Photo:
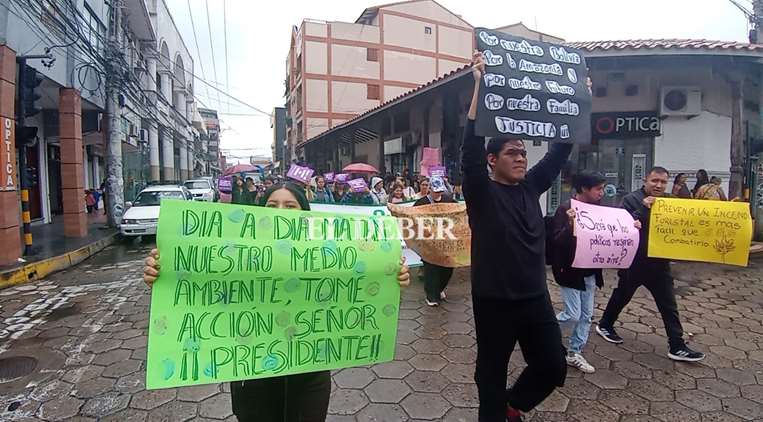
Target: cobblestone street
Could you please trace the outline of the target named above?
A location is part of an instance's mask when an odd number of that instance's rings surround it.
[[[228,385],[208,385],[191,388],[145,391],[144,381],[149,292],[140,279],[142,260],[150,245],[116,245],[77,266],[41,282],[0,290],[0,421],[20,420],[135,421],[232,420]],[[753,261],[747,269],[698,264],[674,264],[681,319],[691,346],[708,354],[701,364],[674,363],[667,358],[667,340],[653,300],[642,288],[621,316],[617,329],[626,342],[618,347],[604,342],[593,331],[584,355],[598,370],[588,376],[570,368],[567,382],[526,419],[534,421],[640,421],[724,421],[763,420],[763,271],[760,263]],[[424,306],[422,284],[415,278],[411,287],[403,291],[395,361],[386,364],[334,371],[329,421],[476,420],[477,393],[473,378],[476,350],[467,270],[457,270],[448,293],[448,301],[438,308]],[[615,282],[615,274],[607,272],[605,289],[597,293],[597,308],[594,318],[598,319]],[[510,381],[515,378],[523,366],[521,352],[512,355]],[[549,284],[555,305],[561,307],[556,284]]]

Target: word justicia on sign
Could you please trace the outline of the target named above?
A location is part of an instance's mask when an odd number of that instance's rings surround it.
[[[516,120],[508,117],[496,116],[495,119],[497,130],[502,133],[509,133],[517,135],[523,135],[539,137],[552,138],[556,137],[556,129],[553,123],[541,122],[529,120]]]

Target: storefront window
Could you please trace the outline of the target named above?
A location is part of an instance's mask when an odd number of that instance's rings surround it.
[[[142,143],[137,147],[124,143],[122,145],[123,170],[124,192],[125,201],[133,201],[139,192],[147,186],[150,177],[148,167],[148,148],[142,147]]]

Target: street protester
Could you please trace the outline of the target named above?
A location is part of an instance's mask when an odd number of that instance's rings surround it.
[[[445,290],[453,274],[453,268],[441,266],[422,260],[423,266],[423,273],[426,297],[425,301],[428,306],[433,307],[439,306],[441,300],[446,300],[447,296]],[[441,203],[457,203],[451,196],[445,195],[446,189],[444,182],[441,178],[433,177],[431,180],[431,190],[430,194],[419,199],[413,204],[414,207],[419,206]]]
[[[527,153],[523,141],[514,137],[502,136],[492,138],[485,149],[485,138],[474,135],[481,80],[485,71],[485,62],[481,53],[475,51],[472,68],[474,88],[462,145],[463,191],[472,234],[471,249],[471,275],[474,319],[477,339],[477,355],[475,379],[479,391],[479,422],[522,422],[521,412],[530,411],[552,393],[555,388],[564,384],[567,368],[560,330],[546,284],[545,247],[545,226],[539,202],[540,195],[550,188],[570,154],[573,145],[559,143],[551,144],[548,152],[539,163],[527,172]],[[518,341],[527,365],[511,388],[506,389],[509,359]],[[492,169],[492,181],[488,174],[487,165]]]
[[[236,204],[249,204],[249,195],[247,190],[245,184],[243,177],[234,175],[232,178],[232,198],[231,203]]]
[[[314,197],[312,202],[320,203],[334,204],[334,199],[332,194],[329,190],[326,185],[326,181],[324,176],[316,176],[315,181],[316,187],[315,185]]]
[[[379,177],[373,177],[371,180],[371,194],[375,197],[378,204],[381,205],[385,205],[388,201],[388,197],[387,193],[384,189],[383,183],[383,179]]]
[[[345,182],[339,181],[335,179],[333,190],[332,194],[334,199],[334,203],[340,203],[344,197],[347,192],[347,186]]]
[[[331,390],[331,375],[329,370],[307,373],[231,382],[231,399],[233,412],[240,422],[325,422],[327,415]],[[301,187],[288,183],[271,186],[264,194],[260,205],[273,208],[310,210],[310,206]],[[160,266],[160,258],[157,250],[153,249],[145,261],[143,280],[150,288],[159,276]],[[401,266],[397,279],[402,288],[410,284],[409,270],[402,257]]]
[[[691,192],[693,198],[697,198],[697,193],[701,187],[707,185],[710,181],[707,171],[703,169],[699,169],[696,174],[696,182],[694,187]]]
[[[675,177],[672,192],[673,197],[685,199],[692,199],[693,197],[692,193],[689,189],[687,184],[688,176],[684,173],[680,173]]]
[[[356,192],[357,191],[348,190],[341,199],[340,204],[345,205],[378,205],[377,199],[373,196],[367,187],[364,191]]]
[[[721,186],[722,180],[716,176],[713,176],[708,183],[700,187],[697,191],[695,199],[708,200],[712,200],[727,201],[727,197],[723,190]]]
[[[643,285],[652,295],[663,321],[669,344],[668,356],[671,360],[696,362],[704,359],[705,355],[689,348],[683,338],[683,330],[679,317],[669,259],[648,258],[649,227],[650,211],[656,199],[663,196],[668,183],[669,173],[664,167],[654,167],[647,174],[642,188],[625,196],[622,207],[641,223],[640,242],[636,255],[630,268],[618,271],[618,285],[612,293],[603,315],[596,328],[596,332],[609,343],[620,344],[624,341],[613,328],[623,308],[627,305],[638,288]]]
[[[569,325],[571,330],[568,351],[566,358],[567,364],[585,373],[592,373],[596,370],[581,354],[588,340],[593,312],[596,288],[602,288],[604,280],[601,269],[580,269],[572,267],[576,251],[576,236],[574,226],[576,211],[571,208],[571,202],[567,201],[559,205],[553,218],[553,230],[549,247],[549,252],[554,279],[559,284],[563,303],[563,310],[557,314],[557,319],[560,323]],[[583,172],[572,177],[573,199],[590,204],[599,205],[604,195],[606,180],[601,174]],[[641,226],[637,219],[633,224],[638,230]]]
[[[416,199],[416,192],[412,185],[412,183],[409,178],[400,177],[399,181],[403,186],[403,195],[406,199],[406,201]]]
[[[430,192],[429,190],[430,186],[430,182],[428,178],[422,178],[419,182],[419,191],[415,196],[414,198],[418,200],[419,199],[426,197]]]
[[[400,183],[395,183],[392,188],[392,191],[387,201],[394,204],[401,203],[407,201],[407,199],[404,195],[404,186]]]

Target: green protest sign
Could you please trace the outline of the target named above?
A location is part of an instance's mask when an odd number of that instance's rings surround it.
[[[391,360],[394,354],[400,292],[397,277],[400,267],[401,247],[395,218],[376,216],[366,217],[226,204],[164,200],[161,205],[157,239],[161,265],[160,276],[153,286],[150,313],[146,383],[148,389],[163,388],[259,378],[365,365]]]

